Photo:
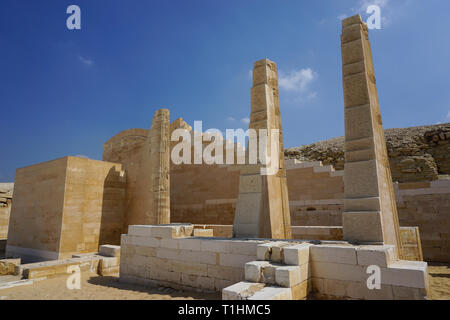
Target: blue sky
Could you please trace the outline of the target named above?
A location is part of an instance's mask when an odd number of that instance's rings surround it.
[[[136,0],[0,0],[0,135],[1,139],[0,181],[13,181],[16,168],[70,155],[84,155],[94,159],[101,159],[103,143],[116,133],[129,128],[149,128],[155,109],[170,108],[172,121],[180,116],[192,125],[194,120],[203,120],[203,128],[246,128],[250,110],[250,71],[255,61],[267,57],[277,63],[279,72],[282,121],[285,147],[299,146],[345,134],[341,77],[340,18],[358,13],[366,20],[365,8],[370,4],[381,5],[382,29],[370,31],[382,115],[385,128],[414,126],[450,122],[450,93],[449,86],[450,64],[450,19],[445,18],[450,10],[450,1],[388,0],[297,1],[231,0],[150,1]],[[67,30],[66,25],[66,9],[71,3],[81,7],[81,30]]]

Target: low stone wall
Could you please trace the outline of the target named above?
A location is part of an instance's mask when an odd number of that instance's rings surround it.
[[[256,259],[256,245],[265,241],[230,239],[204,238],[189,237],[193,232],[193,225],[187,225],[174,227],[168,226],[129,226],[129,233],[122,236],[121,249],[120,281],[151,286],[166,286],[180,289],[210,291],[220,291],[226,287],[244,279],[244,267],[245,263]]]
[[[245,268],[246,263],[258,260],[258,245],[264,245],[264,251],[271,240],[201,238],[191,237],[194,225],[179,225],[141,226],[130,226],[128,234],[122,236],[121,249],[120,281],[148,286],[165,286],[174,288],[204,291],[219,291],[246,279]],[[396,260],[393,256],[393,246],[357,246],[344,242],[332,242],[318,245],[309,244],[308,257],[311,275],[306,277],[311,279],[312,290],[318,298],[385,299],[423,299],[428,297],[428,277],[427,264],[423,262]],[[381,290],[369,290],[366,284],[368,276],[366,268],[371,265],[376,265],[380,268]],[[283,241],[284,245],[276,245],[285,251],[288,246],[303,243],[300,241]],[[284,264],[288,265],[293,262],[285,261],[283,250],[278,253]]]

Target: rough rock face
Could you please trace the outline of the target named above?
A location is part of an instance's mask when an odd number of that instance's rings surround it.
[[[393,181],[406,182],[437,180],[440,175],[450,175],[450,123],[445,124],[385,130],[386,143],[387,145]],[[290,148],[285,150],[285,157],[289,159],[294,158],[304,161],[321,161],[325,164],[333,164],[338,171],[344,169],[344,137],[340,137],[300,147]]]
[[[0,183],[0,207],[4,207],[9,206],[10,202],[12,198],[13,189],[14,187],[14,183]]]

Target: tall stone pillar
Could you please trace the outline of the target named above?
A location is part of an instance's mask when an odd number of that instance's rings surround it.
[[[291,230],[289,206],[284,160],[284,156],[278,88],[277,69],[275,63],[267,59],[263,59],[254,63],[253,78],[253,86],[251,90],[251,111],[249,129],[255,129],[258,134],[260,129],[268,129],[269,134],[266,147],[266,154],[271,157],[271,162],[264,164],[258,156],[258,164],[243,166],[241,170],[238,199],[237,201],[233,231],[235,237],[252,237],[286,239],[291,238]],[[274,143],[279,147],[277,154],[272,155],[271,149],[270,129],[279,129],[279,135]],[[275,174],[261,175],[261,169],[272,167],[276,163]],[[249,159],[247,150],[247,164]],[[260,137],[256,139],[258,144]]]
[[[344,176],[345,192],[343,222],[343,234],[345,240],[358,242],[381,243],[395,245],[398,254],[402,253],[399,235],[399,224],[395,199],[379,105],[367,25],[362,21],[360,15],[342,20],[343,31],[341,37],[343,72],[343,84],[345,108],[345,171]]]
[[[170,169],[170,140],[169,133],[170,129],[169,118],[169,110],[165,109],[160,109],[155,112],[147,140],[142,151],[142,157],[140,169],[140,175],[136,183],[136,192],[131,199],[132,203],[128,215],[128,224],[166,224],[170,223],[170,179],[169,175]]]

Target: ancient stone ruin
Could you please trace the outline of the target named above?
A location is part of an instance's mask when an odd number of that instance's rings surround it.
[[[6,259],[2,262],[4,273],[21,275],[27,281],[66,274],[69,266],[78,265],[82,271],[95,270],[101,275],[120,274],[120,281],[145,286],[161,286],[184,290],[198,290],[204,292],[221,292],[222,298],[244,300],[328,298],[351,299],[429,299],[428,269],[423,257],[420,235],[429,233],[426,227],[424,233],[407,219],[400,219],[403,209],[418,208],[419,204],[413,204],[415,195],[448,195],[450,186],[446,180],[417,185],[393,184],[390,171],[377,94],[367,28],[358,15],[342,21],[342,49],[345,125],[345,170],[336,171],[333,166],[315,162],[285,161],[284,155],[276,63],[266,59],[254,63],[249,129],[272,129],[279,133],[275,142],[271,141],[262,147],[276,168],[273,174],[262,174],[270,163],[242,164],[172,163],[170,156],[175,144],[170,138],[175,129],[183,128],[191,137],[206,137],[206,133],[196,132],[180,118],[170,123],[168,109],[156,110],[150,129],[130,129],[119,133],[104,144],[103,161],[68,157],[17,169],[6,248],[6,257],[23,260]],[[437,252],[427,246],[423,252],[431,257],[448,258],[446,242],[441,240]],[[381,280],[376,289],[367,285],[369,267],[377,266]],[[235,141],[226,141],[223,148],[237,150],[241,148]],[[258,147],[261,136],[255,136]]]

